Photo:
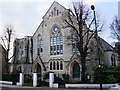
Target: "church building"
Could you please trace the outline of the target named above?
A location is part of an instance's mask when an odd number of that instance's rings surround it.
[[[53,72],[58,76],[62,77],[63,74],[68,74],[71,81],[72,80],[81,80],[81,70],[82,72],[81,66],[81,62],[79,56],[79,51],[78,51],[75,39],[76,38],[77,40],[78,36],[76,32],[77,31],[72,31],[72,33],[70,28],[63,28],[65,24],[64,21],[64,19],[68,17],[67,16],[68,9],[67,9],[58,3],[59,2],[54,1],[52,5],[51,5],[49,9],[43,17],[41,22],[37,29],[32,36],[26,36],[23,38],[16,38],[14,42],[14,55],[12,62],[10,66],[10,72],[12,72],[16,70],[18,70],[24,73],[30,74],[35,73],[33,72],[39,73],[43,76],[46,72]],[[96,39],[93,37],[90,43],[89,49],[89,53],[86,59],[86,75],[91,76],[89,77],[93,78],[94,70],[93,72],[93,67],[98,64],[97,56],[96,51],[97,46],[96,45]],[[100,37],[100,41],[102,53],[102,62],[109,66],[112,65],[114,66],[117,65],[117,60],[115,57],[116,55],[114,51],[114,48],[101,38]],[[72,39],[72,41],[68,40],[66,36],[71,35]],[[71,42],[72,44],[73,45],[69,45],[68,42]]]

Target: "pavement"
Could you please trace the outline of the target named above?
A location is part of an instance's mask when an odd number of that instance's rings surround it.
[[[0,90],[101,90],[99,89],[85,89],[75,88],[77,89],[69,88],[56,88],[42,87],[38,87],[26,86],[22,86],[10,85],[6,85],[2,84],[2,86],[0,83],[0,87],[1,89]],[[104,89],[102,90],[106,90],[108,89]]]
[[[99,89],[71,89],[59,88],[2,88],[2,90],[101,90]],[[108,89],[104,89],[102,90],[106,90]]]
[[[28,86],[30,87],[26,86],[22,86],[12,85],[0,84],[0,88],[34,88],[31,86],[32,87]]]

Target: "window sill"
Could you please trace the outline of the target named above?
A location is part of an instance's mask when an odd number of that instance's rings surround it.
[[[63,56],[63,54],[59,54],[61,55],[50,55],[50,57],[54,57]]]

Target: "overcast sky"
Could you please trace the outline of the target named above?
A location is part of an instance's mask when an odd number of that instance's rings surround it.
[[[8,25],[12,25],[14,27],[15,33],[14,38],[23,38],[25,36],[32,36],[41,22],[42,20],[42,18],[49,8],[54,1],[55,0],[0,0],[0,37],[5,35],[5,26]],[[103,19],[107,22],[105,24],[105,28],[100,35],[101,37],[111,44],[114,40],[111,38],[110,37],[110,30],[109,25],[112,21],[115,15],[117,16],[118,12],[118,1],[120,0],[86,0],[87,4],[88,3],[90,7],[92,3],[93,5],[94,3],[97,12],[99,12],[102,18]],[[64,7],[69,8],[70,6],[70,1],[72,0],[56,0],[56,1],[64,6]],[[1,43],[2,43],[1,39],[0,42]]]

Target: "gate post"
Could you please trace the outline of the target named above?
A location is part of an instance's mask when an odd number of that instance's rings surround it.
[[[20,74],[19,82],[21,86],[24,84],[24,75],[25,74],[21,73]]]
[[[37,73],[33,73],[33,87],[36,87],[37,85]]]
[[[49,73],[49,87],[52,88],[53,87],[54,77],[54,73]]]

